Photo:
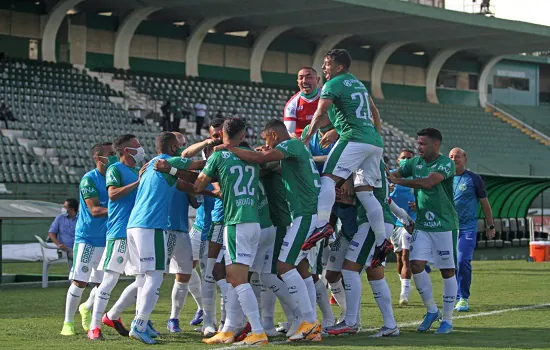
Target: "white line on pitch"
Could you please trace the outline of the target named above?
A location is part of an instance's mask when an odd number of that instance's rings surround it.
[[[489,316],[509,312],[540,308],[546,307],[550,307],[550,303],[546,303],[542,304],[539,304],[520,307],[505,309],[483,312],[473,314],[469,314],[457,316],[453,316],[453,320]],[[398,328],[410,327],[418,325],[422,322],[417,321],[415,322],[411,322],[398,324]],[[246,346],[238,345],[232,345],[227,347],[218,348],[218,350],[225,350],[241,348]],[[289,341],[276,341],[268,344],[273,345],[289,344]],[[366,329],[363,329],[359,332],[373,332],[378,330],[378,328],[370,328]]]

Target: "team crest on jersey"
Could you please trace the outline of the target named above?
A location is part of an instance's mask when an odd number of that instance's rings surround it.
[[[83,266],[82,266],[81,270],[83,271],[81,272],[87,273],[89,271],[89,267],[85,265]]]
[[[121,258],[120,255],[117,259],[117,262],[120,264],[122,264],[123,260],[124,260],[122,256]]]
[[[221,155],[223,159],[228,159],[231,155],[231,153],[227,151],[222,151],[222,154]]]
[[[460,191],[465,191],[467,187],[467,185],[465,184],[460,184],[458,188]]]
[[[343,84],[347,87],[351,87],[353,83],[351,80],[344,80]]]

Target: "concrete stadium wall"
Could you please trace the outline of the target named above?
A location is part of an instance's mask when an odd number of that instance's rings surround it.
[[[505,60],[497,64],[489,77],[488,83],[493,85],[492,92],[490,96],[491,101],[498,103],[499,102],[511,105],[524,105],[537,106],[539,101],[539,67],[536,63],[518,62]],[[529,79],[529,91],[522,91],[510,88],[504,89],[495,88],[494,83],[494,78],[498,75],[508,77],[517,77]]]

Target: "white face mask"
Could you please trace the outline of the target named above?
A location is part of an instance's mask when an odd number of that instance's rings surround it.
[[[68,213],[66,208],[62,207],[61,210],[61,214],[64,216],[68,216]]]
[[[135,150],[137,151],[136,155],[129,154],[135,159],[136,163],[140,163],[144,160],[145,154],[144,147],[134,148],[127,147],[128,149]]]

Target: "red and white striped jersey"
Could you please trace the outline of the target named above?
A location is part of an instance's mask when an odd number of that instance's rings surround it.
[[[303,130],[307,125],[309,125],[317,108],[321,90],[317,88],[314,92],[309,95],[305,95],[300,92],[297,93],[286,103],[284,111],[284,122],[289,133],[295,133],[299,138]]]

